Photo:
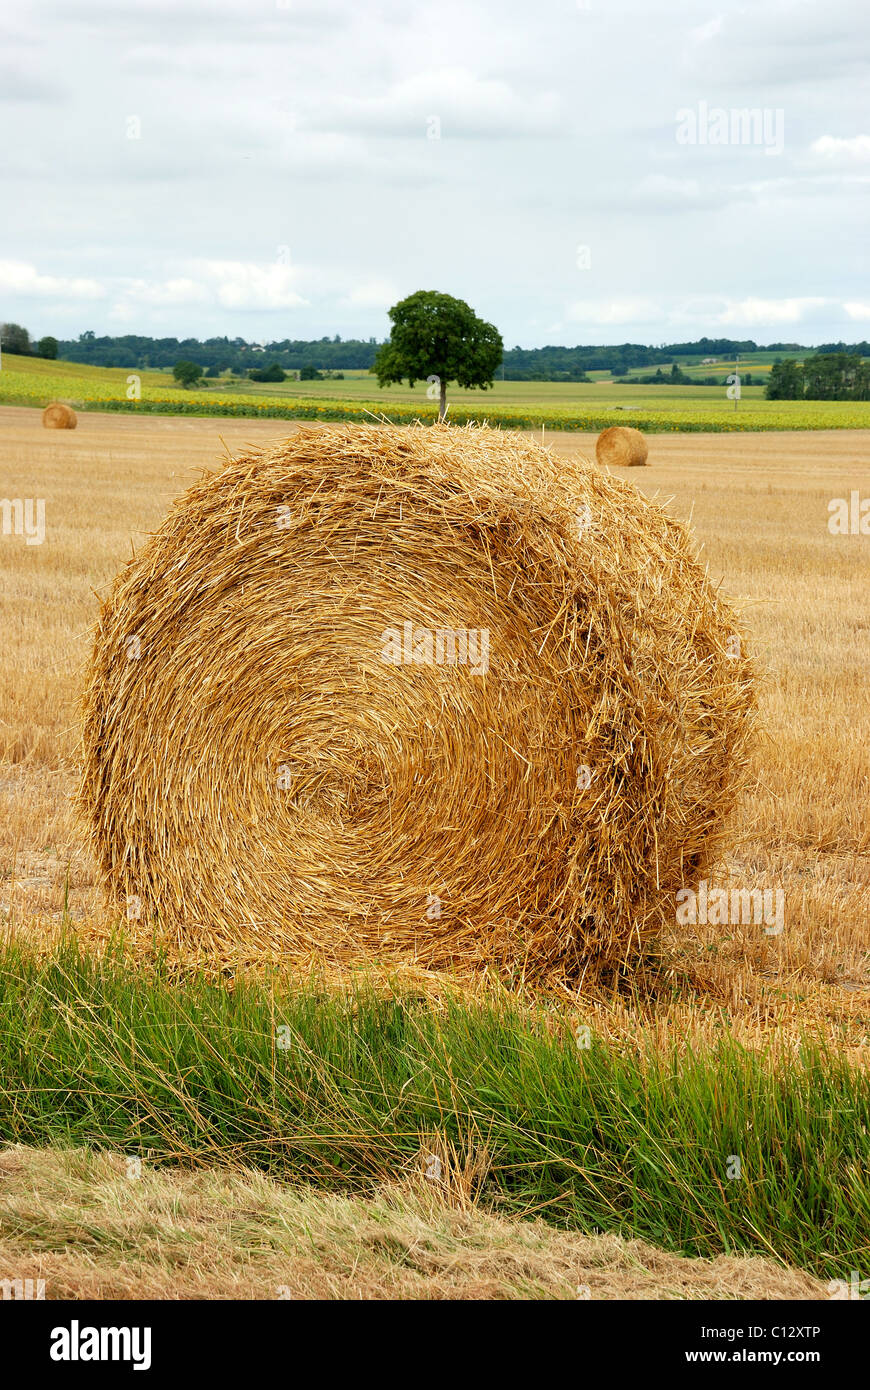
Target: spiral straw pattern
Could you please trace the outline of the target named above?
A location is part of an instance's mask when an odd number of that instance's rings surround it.
[[[132,929],[219,960],[320,959],[334,963],[393,958],[429,967],[578,980],[593,962],[625,960],[710,859],[743,780],[753,709],[752,675],[734,615],[697,564],[685,527],[634,488],[580,459],[567,466],[527,439],[483,427],[307,427],[266,450],[247,452],[192,487],[117,579],[102,606],[84,696],[82,808],[111,898],[126,906]]]
[[[59,429],[75,429],[77,425],[77,417],[75,411],[65,403],[55,401],[44,408],[42,416],[42,423],[44,428]]]
[[[601,432],[596,442],[596,459],[601,466],[615,467],[642,466],[647,463],[648,455],[647,442],[642,432],[632,427],[614,426]]]

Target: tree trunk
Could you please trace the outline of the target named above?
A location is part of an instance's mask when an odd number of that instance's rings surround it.
[[[447,409],[446,396],[446,380],[442,379],[440,383],[439,423],[443,422],[445,418]]]

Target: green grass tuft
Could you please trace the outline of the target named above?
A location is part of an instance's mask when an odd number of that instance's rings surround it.
[[[579,1049],[564,1020],[550,1032],[554,1016],[505,998],[474,1002],[456,995],[435,1006],[406,991],[386,994],[362,983],[343,996],[320,988],[241,979],[231,987],[196,976],[172,982],[163,971],[136,972],[117,955],[98,961],[69,941],[42,959],[13,943],[0,948],[0,1140],[35,1145],[89,1145],[168,1162],[245,1164],[288,1180],[362,1193],[418,1163],[422,1136],[436,1134],[462,1154],[488,1157],[478,1197],[504,1214],[540,1214],[555,1224],[579,1231],[604,1229],[698,1257],[742,1251],[773,1255],[829,1278],[870,1264],[870,1190],[866,1165],[870,1096],[865,1076],[816,1042],[779,1058],[745,1050],[728,1037],[706,1052],[615,1049],[593,1039],[589,1050]],[[740,1159],[741,1178],[727,1177],[731,1155]]]

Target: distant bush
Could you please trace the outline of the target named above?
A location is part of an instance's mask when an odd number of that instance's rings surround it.
[[[249,379],[260,382],[282,382],[286,379],[286,375],[279,363],[275,362],[265,368],[251,370],[249,374]]]
[[[9,353],[19,355],[29,355],[31,351],[31,342],[28,330],[20,325],[13,323],[4,323],[0,329],[0,344],[3,350]]]
[[[319,370],[315,367],[311,365],[304,365],[300,368],[299,375],[300,381],[313,380],[319,380],[323,379]]]
[[[185,360],[180,360],[173,366],[173,377],[182,387],[189,388],[199,382],[203,375],[203,369],[201,365]]]

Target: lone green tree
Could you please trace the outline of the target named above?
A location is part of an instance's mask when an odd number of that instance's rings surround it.
[[[20,325],[13,323],[4,323],[0,329],[0,342],[3,350],[11,354],[26,355],[31,354],[31,342],[28,330]]]
[[[56,359],[58,355],[58,340],[49,334],[40,339],[37,345],[37,352],[39,356],[45,359]]]
[[[173,366],[173,376],[176,381],[185,388],[189,388],[199,381],[203,374],[203,368],[198,364],[185,360],[180,360]]]
[[[379,349],[371,370],[377,377],[380,388],[406,379],[412,389],[418,380],[426,379],[439,396],[439,421],[443,421],[447,408],[447,383],[454,380],[460,387],[486,389],[492,386],[495,373],[502,360],[504,343],[496,327],[479,318],[465,301],[434,291],[418,291],[392,307],[388,313],[393,325],[389,341]]]

